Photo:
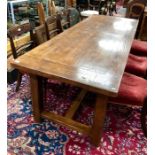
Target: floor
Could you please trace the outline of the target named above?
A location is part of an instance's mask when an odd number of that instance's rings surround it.
[[[82,155],[147,155],[147,140],[144,135],[141,129],[140,114],[141,108],[137,107],[128,107],[109,104],[103,130],[102,138],[98,147],[92,146],[88,137],[82,134],[70,129],[52,122],[45,120],[40,124],[35,123],[33,119],[31,97],[29,85],[29,77],[25,75],[22,80],[22,84],[19,91],[16,94],[15,89],[15,83],[8,85],[8,151],[8,155],[66,155],[73,155],[77,154]],[[62,90],[61,83],[57,81],[50,80],[48,84],[48,92],[46,97],[47,101],[44,105],[44,108],[50,111],[63,115],[67,109],[78,92],[79,88],[68,85]],[[86,102],[85,101],[77,113],[75,117],[76,120],[86,124],[91,125],[92,124],[94,112],[93,111],[93,94]]]

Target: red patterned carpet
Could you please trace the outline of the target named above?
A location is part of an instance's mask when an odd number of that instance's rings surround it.
[[[15,94],[15,84],[8,85],[8,148],[8,155],[146,155],[146,149],[147,141],[141,129],[140,114],[141,108],[136,107],[132,107],[128,108],[124,106],[120,106],[112,104],[109,104],[101,140],[99,145],[100,146],[96,148],[91,145],[88,137],[82,134],[60,125],[45,120],[40,124],[35,123],[33,119],[32,111],[31,98],[29,86],[28,77],[24,76],[19,92]],[[69,85],[65,85],[65,89],[61,90],[61,83],[55,82],[53,81],[48,84],[47,102],[43,107],[47,109],[63,115],[67,109],[78,92],[79,88],[73,87]],[[86,124],[92,124],[93,112],[92,103],[93,97],[83,103],[76,115],[75,119]]]

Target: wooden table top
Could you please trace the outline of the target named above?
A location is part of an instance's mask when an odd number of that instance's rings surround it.
[[[18,69],[26,72],[30,74],[33,74],[49,78],[59,79],[61,81],[67,82],[73,84],[91,91],[103,94],[109,96],[117,96],[121,79],[126,65],[128,56],[131,46],[137,27],[138,21],[134,19],[130,19],[117,17],[99,15],[93,15],[67,30],[41,45],[35,48],[12,62],[13,66]]]

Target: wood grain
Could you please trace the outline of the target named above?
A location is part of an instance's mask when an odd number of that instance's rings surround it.
[[[36,26],[34,32],[35,30],[35,37],[36,41],[35,39],[37,45],[39,45],[47,41],[46,29],[44,24],[41,25],[37,27]]]
[[[31,89],[32,99],[32,103],[33,113],[35,121],[39,123],[41,121],[41,117],[40,114],[41,116],[40,110],[41,112],[40,106],[41,106],[40,102],[43,100],[40,98],[39,85],[39,81],[38,77],[34,75],[30,75],[30,81]]]
[[[37,4],[37,8],[38,12],[40,25],[45,23],[45,15],[44,8],[42,3],[38,2]]]
[[[104,118],[105,118],[108,96],[116,96],[118,92],[120,83],[127,61],[132,42],[135,34],[138,22],[137,20],[106,16],[101,15],[99,16],[92,16],[88,18],[46,42],[37,47],[31,51],[11,62],[14,67],[29,74],[30,74],[31,87],[33,111],[35,119],[38,123],[42,117],[48,119],[72,128],[73,129],[86,134],[91,138],[92,143],[96,146],[99,144],[102,132]],[[57,79],[61,81],[76,85],[88,91],[89,90],[98,93],[96,103],[94,121],[92,127],[82,124],[71,119],[84,95],[86,91],[83,91],[77,98],[80,102],[73,102],[71,109],[67,112],[66,117],[42,110],[41,105],[42,100],[41,97],[43,94],[40,90],[41,87],[39,77],[43,77]]]
[[[102,95],[98,95],[96,101],[95,110],[95,114],[94,118],[93,125],[90,132],[91,142],[96,146],[98,146],[99,143],[102,135],[103,125],[104,127],[104,122],[106,114],[107,104],[108,98],[106,96]]]
[[[27,34],[25,35],[24,35],[14,40],[15,46],[16,47],[18,47],[22,45],[23,44],[28,43],[26,42],[30,41],[30,36],[31,35]],[[7,55],[10,55],[12,53],[11,50],[10,41],[7,41]]]
[[[72,118],[80,105],[81,102],[85,96],[87,92],[88,91],[82,90],[78,96],[76,98],[67,112],[65,116],[65,117],[70,118]]]
[[[94,15],[81,22],[60,34],[43,44],[37,47],[30,52],[12,62],[13,66],[28,73],[30,73],[49,78],[54,78],[66,82],[73,84],[91,91],[103,94],[109,96],[117,96],[117,91],[118,93],[120,83],[124,70],[133,39],[135,34],[138,22],[137,20],[117,17],[106,16],[100,15],[101,16]]]
[[[76,130],[82,133],[89,135],[91,127],[80,123],[71,119],[66,118],[60,115],[58,115],[52,112],[43,111],[41,114],[42,117],[48,119],[57,123],[60,124],[67,126],[74,130]]]

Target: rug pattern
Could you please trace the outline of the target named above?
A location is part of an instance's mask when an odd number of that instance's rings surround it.
[[[146,144],[147,146],[147,141],[141,129],[140,114],[141,108],[137,107],[128,107],[109,104],[105,121],[101,140],[98,148],[91,146],[89,137],[70,129],[47,120],[43,120],[43,122],[39,124],[34,122],[32,111],[32,107],[30,90],[29,85],[29,76],[24,76],[22,80],[22,84],[18,93],[15,93],[15,83],[8,86],[8,131],[8,155],[146,155],[147,153]],[[56,81],[49,81],[48,86],[47,97],[46,95],[47,102],[43,104],[45,109],[59,114],[63,116],[70,105],[72,101],[79,92],[79,88],[68,85],[63,85],[64,90],[61,83]],[[74,119],[80,122],[91,125],[93,122],[93,117],[94,115],[92,103],[90,103],[94,100],[89,100],[81,106]]]

